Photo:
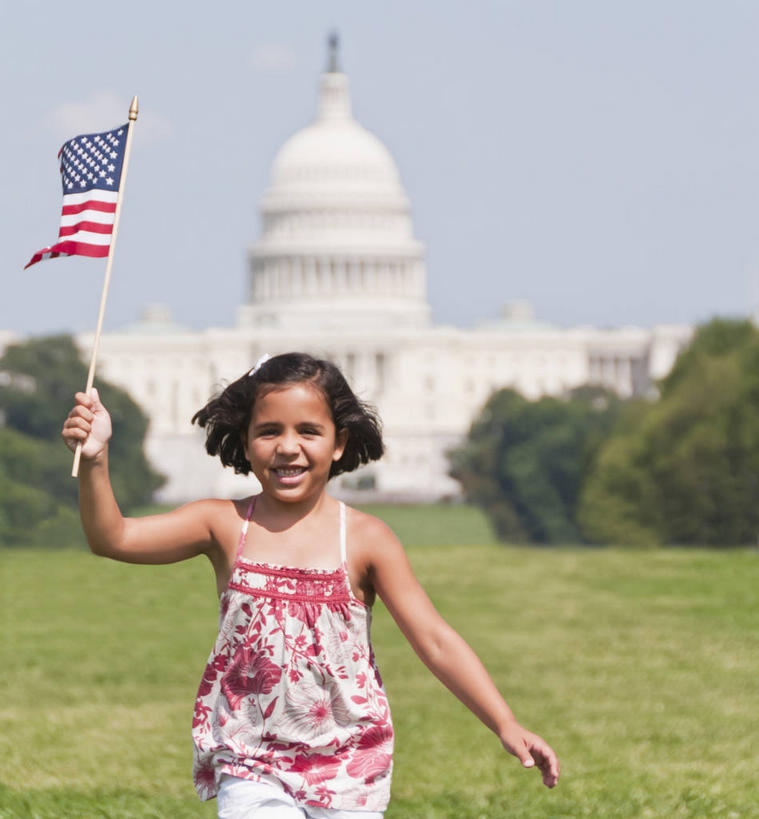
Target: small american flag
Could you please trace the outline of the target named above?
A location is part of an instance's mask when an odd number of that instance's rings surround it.
[[[103,133],[78,136],[65,143],[59,153],[63,190],[63,203],[58,243],[36,252],[24,269],[44,259],[76,255],[95,257],[107,257],[109,250],[114,221],[128,129],[127,124]]]

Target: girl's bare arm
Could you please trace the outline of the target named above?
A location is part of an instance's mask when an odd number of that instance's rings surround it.
[[[75,450],[78,441],[83,443],[79,477],[80,514],[85,535],[92,551],[96,554],[131,563],[172,563],[207,552],[215,564],[217,556],[209,553],[219,548],[213,524],[223,506],[229,506],[230,502],[209,500],[193,503],[168,513],[140,518],[126,518],[122,515],[111,487],[108,468],[108,441],[111,435],[110,418],[94,389],[92,396],[77,392],[75,405],[64,424],[62,435],[68,447]]]
[[[559,777],[559,764],[555,752],[541,737],[527,730],[519,724],[476,654],[464,640],[439,614],[415,577],[401,544],[384,524],[376,521],[366,529],[375,531],[366,539],[372,543],[368,566],[372,584],[417,654],[438,679],[489,728],[498,735],[506,750],[515,755],[526,768],[538,765],[546,787],[555,787]]]

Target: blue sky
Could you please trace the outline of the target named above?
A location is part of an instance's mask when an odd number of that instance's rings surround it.
[[[132,322],[146,302],[168,303],[177,321],[192,327],[231,325],[245,289],[246,249],[259,234],[257,207],[276,151],[289,135],[312,120],[328,31],[340,30],[342,63],[351,80],[354,115],[392,150],[411,201],[416,235],[427,244],[430,299],[436,321],[467,326],[496,314],[502,302],[529,298],[540,318],[565,326],[695,322],[716,315],[745,315],[759,304],[759,4],[753,2],[536,0],[452,2],[291,2],[135,3],[68,6],[46,1],[0,5],[4,110],[2,188],[3,298],[0,302],[0,327],[30,334],[94,328],[104,262],[61,258],[21,272],[30,255],[56,237],[61,200],[55,153],[66,138],[124,122],[133,93],[140,103],[105,329]]]

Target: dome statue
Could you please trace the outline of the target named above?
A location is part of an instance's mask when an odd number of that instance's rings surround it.
[[[414,238],[409,203],[392,156],[380,140],[355,120],[351,112],[348,77],[338,70],[336,48],[333,44],[328,69],[320,78],[317,119],[288,139],[274,158],[270,184],[261,201],[262,232],[251,250],[248,301],[240,310],[241,324],[271,327],[303,326],[338,327],[393,323],[399,326],[425,326],[429,324],[423,244]]]

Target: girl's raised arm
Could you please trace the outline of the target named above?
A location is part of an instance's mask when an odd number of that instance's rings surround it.
[[[110,416],[98,397],[97,390],[93,389],[91,397],[81,392],[76,394],[76,404],[64,423],[62,437],[72,451],[80,441],[83,445],[79,479],[79,502],[82,524],[90,548],[95,554],[130,563],[171,563],[212,551],[217,547],[212,524],[214,509],[230,502],[209,500],[194,503],[165,514],[139,518],[125,518],[121,513],[111,487],[108,469],[108,441],[111,436]],[[216,555],[209,554],[215,564]]]
[[[525,768],[537,766],[547,787],[555,787],[559,777],[559,764],[555,752],[541,737],[527,730],[519,724],[476,654],[463,639],[439,614],[415,577],[402,546],[390,530],[381,521],[374,520],[365,527],[370,582],[419,657],[441,682],[489,728],[499,737],[505,749],[518,758]]]

